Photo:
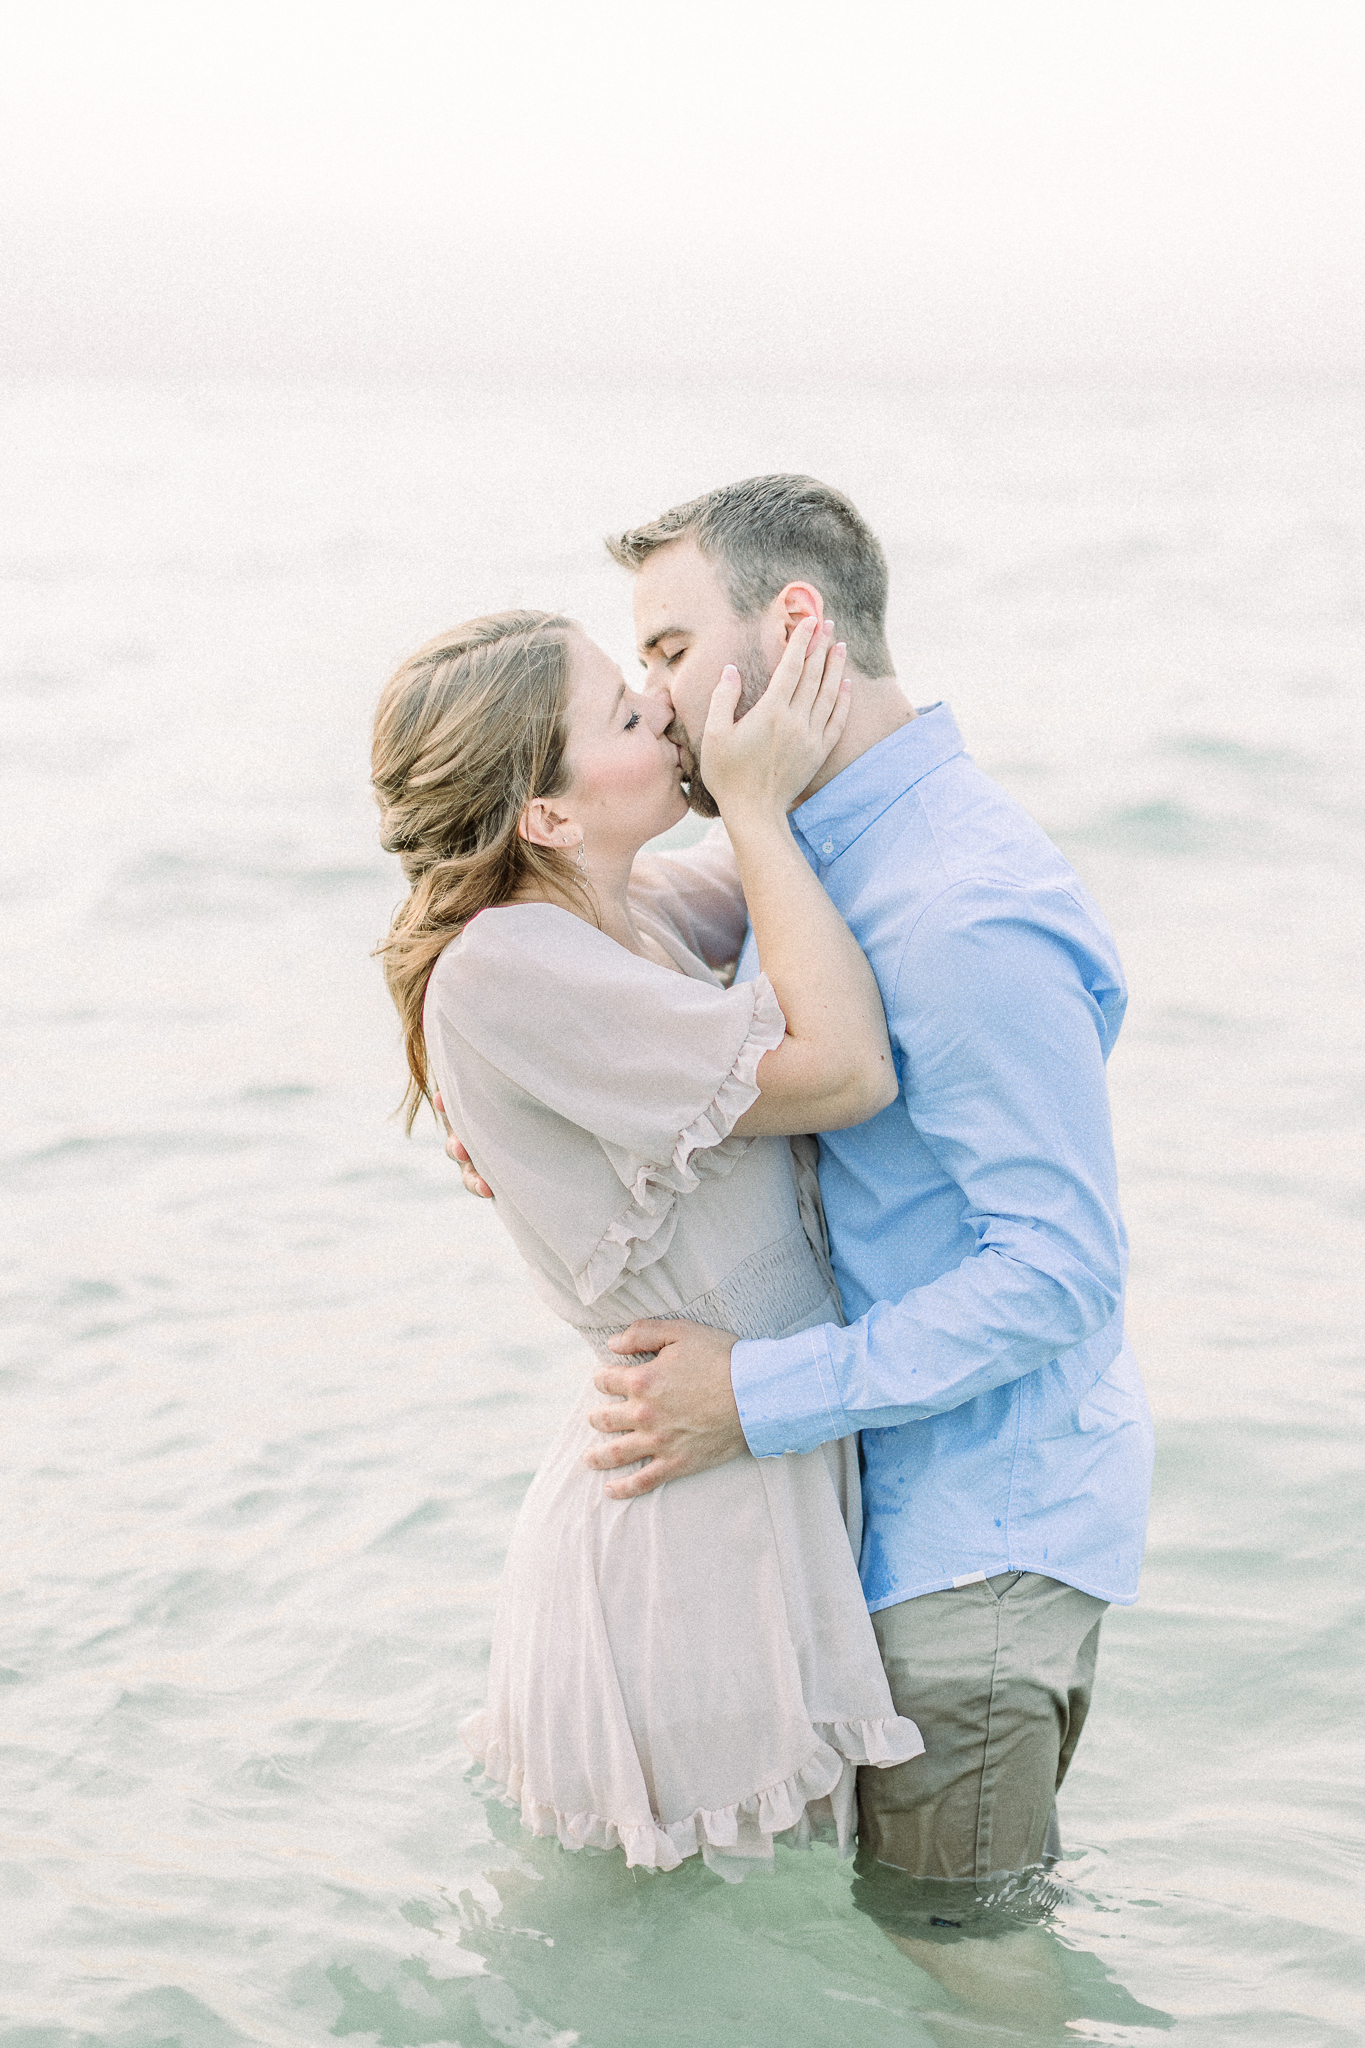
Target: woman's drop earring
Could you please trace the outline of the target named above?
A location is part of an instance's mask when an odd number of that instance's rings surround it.
[[[580,838],[575,866],[579,876],[586,879],[587,871],[585,852],[585,841]]]

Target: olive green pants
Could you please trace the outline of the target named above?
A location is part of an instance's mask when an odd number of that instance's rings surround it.
[[[866,1767],[859,1773],[860,1865],[871,1859],[918,1878],[980,1883],[1044,1863],[1059,1855],[1054,1796],[1067,1771],[1089,1709],[1105,1602],[1036,1573],[1013,1573],[905,1601],[872,1616],[897,1712],[917,1721],[927,1747],[924,1756],[888,1770]]]

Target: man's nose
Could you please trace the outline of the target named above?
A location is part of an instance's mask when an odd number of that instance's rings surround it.
[[[651,682],[646,685],[644,692],[647,716],[656,735],[662,735],[672,722],[675,714],[673,702],[665,685]]]

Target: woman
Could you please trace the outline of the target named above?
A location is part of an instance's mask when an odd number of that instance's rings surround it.
[[[848,686],[829,624],[803,620],[759,705],[737,724],[738,672],[724,672],[703,740],[703,772],[729,833],[764,969],[754,983],[727,989],[712,969],[706,913],[655,859],[633,876],[636,853],[686,811],[668,704],[627,691],[618,668],[566,618],[521,611],[477,620],[427,644],[389,680],[377,711],[373,773],[386,849],[401,852],[411,888],[381,951],[408,1044],[408,1122],[438,1087],[542,1296],[604,1357],[609,1337],[639,1317],[682,1315],[759,1338],[841,1318],[823,1241],[813,1163],[795,1158],[790,1136],[859,1122],[887,1105],[896,1088],[879,996],[868,965],[794,843],[785,814],[837,741],[848,713]],[[923,1749],[916,1728],[895,1715],[858,1584],[859,1472],[852,1439],[780,1461],[746,1458],[623,1501],[584,1463],[597,1396],[590,1381],[528,1490],[505,1566],[486,1709],[464,1726],[469,1746],[537,1833],[555,1832],[566,1846],[623,1847],[630,1863],[666,1870],[698,1851],[727,1877],[772,1854],[773,1838],[831,1801],[842,1847],[851,1839],[857,1764],[899,1764]]]

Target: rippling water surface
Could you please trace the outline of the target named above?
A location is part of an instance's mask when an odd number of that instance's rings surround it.
[[[1361,1110],[1363,403],[1358,387],[630,391],[20,388],[3,394],[3,1153],[3,1546],[0,1550],[0,2041],[7,2048],[200,2048],[324,2042],[774,2048],[1067,2038],[1293,2048],[1365,2037],[1361,1923]],[[1111,1076],[1134,1255],[1131,1316],[1159,1422],[1158,1486],[1142,1604],[1108,1620],[1096,1707],[1063,1798],[1066,1891],[1045,1940],[1072,2019],[1065,2036],[1015,2002],[973,2017],[855,1910],[848,1869],[820,1847],[735,1890],[695,1866],[653,1881],[527,1838],[468,1770],[454,1724],[480,1695],[499,1565],[521,1494],[585,1361],[526,1291],[492,1212],[464,1197],[428,1127],[408,1144],[388,1116],[401,1088],[396,1028],[370,955],[401,884],[376,845],[365,786],[367,715],[392,659],[446,622],[511,600],[567,606],[628,662],[628,592],[596,536],[730,475],[807,468],[847,487],[886,538],[894,572],[893,642],[916,701],[950,700],[976,755],[1055,835],[1112,917],[1133,1000]]]

